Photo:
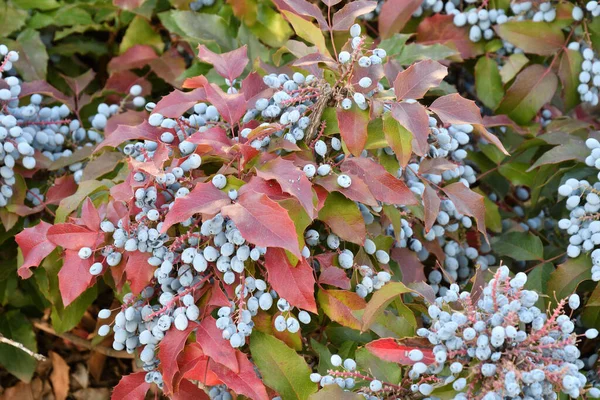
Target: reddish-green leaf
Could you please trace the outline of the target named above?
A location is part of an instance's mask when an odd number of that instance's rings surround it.
[[[419,155],[423,155],[427,153],[429,149],[428,139],[429,135],[429,117],[426,108],[417,102],[413,103],[401,102],[403,103],[394,103],[391,110],[392,116],[405,128],[410,132],[411,132],[415,140],[414,152]]]
[[[166,232],[168,228],[175,224],[186,220],[196,214],[202,214],[213,215],[217,213],[224,207],[230,204],[231,202],[227,194],[215,187],[210,181],[206,183],[198,183],[188,195],[176,199],[173,205],[166,215],[162,228],[162,232]]]
[[[283,342],[274,337],[255,330],[254,330],[250,338],[250,350],[254,361],[262,375],[264,383],[273,389],[283,398],[287,400],[306,400],[313,393],[317,390],[317,385],[309,380],[310,370],[303,357],[290,348]]]
[[[535,116],[542,106],[550,102],[557,88],[558,82],[558,78],[550,69],[538,64],[533,64],[519,73],[515,81],[507,91],[505,96],[496,111],[499,114],[506,114],[512,119],[519,124],[524,124],[528,122]]]
[[[246,240],[258,246],[267,247],[279,247],[287,250],[300,259],[301,256],[294,223],[290,218],[286,210],[274,201],[270,199],[264,194],[250,191],[251,192],[245,192],[239,196],[238,201],[234,204],[223,207],[221,211],[222,215],[232,219]]]
[[[367,140],[367,128],[369,120],[369,115],[368,111],[359,110],[355,105],[352,110],[344,110],[340,108],[336,110],[337,119],[340,133],[344,142],[352,154],[358,157],[364,148]]]
[[[453,22],[453,15],[445,15],[438,13],[424,19],[418,26],[416,40],[418,43],[426,45],[441,44],[458,50],[463,58],[469,58],[474,57],[483,53],[484,45],[485,41],[480,41],[476,43],[472,42],[469,38],[469,29],[462,27],[457,27]]]
[[[432,111],[446,124],[482,124],[482,119],[479,108],[474,101],[463,98],[460,94],[455,93],[439,97],[433,102],[429,108]]]
[[[204,45],[200,44],[198,47],[198,58],[202,61],[213,65],[218,74],[232,82],[242,74],[249,60],[247,56],[247,46],[245,45],[235,50],[226,53],[218,54],[211,51]]]
[[[458,212],[465,215],[472,216],[476,221],[478,230],[485,236],[486,235],[485,222],[485,212],[484,197],[481,195],[474,192],[468,188],[461,182],[457,182],[446,186],[442,189],[448,197],[454,204]]]
[[[323,177],[318,177],[313,180],[314,183],[323,187],[329,192],[337,192],[341,193],[347,198],[366,205],[373,206],[378,206],[377,200],[371,192],[368,185],[366,183],[362,178],[351,173],[348,173],[352,180],[352,184],[347,188],[341,187],[337,182],[337,175],[333,174]]]
[[[543,22],[523,21],[510,21],[503,24],[495,25],[494,29],[501,38],[515,45],[521,49],[526,53],[530,53],[542,55],[553,55],[563,47],[565,39],[561,29],[558,25]]]
[[[360,211],[355,203],[342,195],[334,192],[329,194],[322,209],[319,211],[319,220],[325,222],[341,239],[362,245],[366,238],[366,229],[364,220]]]
[[[291,265],[283,249],[277,248],[269,248],[265,255],[265,264],[268,274],[268,280],[272,287],[281,297],[286,299],[291,305],[317,314],[316,304],[314,298],[314,290],[315,280],[313,270],[305,259],[301,258],[296,266]]]
[[[569,258],[563,263],[557,266],[556,270],[551,273],[548,281],[547,292],[552,303],[556,304],[556,300],[560,301],[576,291],[577,287],[584,281],[591,279],[591,275],[592,261],[590,255],[582,255],[576,258]]]
[[[385,113],[383,117],[383,129],[386,141],[394,152],[399,163],[402,167],[406,166],[410,160],[412,153],[412,146],[413,134],[404,127],[389,113]]]
[[[421,6],[422,2],[418,0],[388,0],[383,3],[378,19],[379,27],[379,33],[382,39],[391,37],[395,33],[400,32],[411,18],[414,12]]]
[[[332,29],[338,31],[347,31],[354,24],[357,17],[368,13],[374,10],[377,5],[377,1],[369,1],[359,0],[348,3],[341,9],[335,12],[333,16]]]
[[[436,61],[430,60],[423,60],[412,65],[408,68],[398,74],[394,82],[394,92],[398,100],[407,99],[419,99],[423,97],[430,88],[438,86],[447,74],[447,68]]]
[[[110,73],[144,67],[151,61],[158,57],[153,47],[146,45],[138,45],[131,47],[124,53],[117,57],[112,58],[108,64],[108,69]]]
[[[436,191],[427,184],[426,183],[425,188],[423,195],[424,208],[425,218],[425,229],[427,232],[431,229],[437,218],[439,211],[441,201]]]
[[[558,73],[562,86],[562,93],[566,109],[570,109],[579,103],[580,97],[577,88],[580,83],[579,80],[579,75],[582,70],[582,65],[583,59],[582,55],[579,51],[570,49],[565,49],[561,55]]]
[[[412,191],[408,188],[404,182],[396,178],[392,175],[380,164],[367,158],[351,158],[345,160],[341,166],[343,172],[352,174],[359,177],[365,182],[376,199],[384,203],[399,205],[416,205],[417,201]]]
[[[353,315],[353,311],[363,310],[366,306],[366,301],[354,292],[345,290],[330,290],[320,289],[317,296],[320,306],[328,317],[334,321],[344,326],[354,329],[359,330],[361,326],[361,322],[357,317]]]
[[[38,267],[42,260],[46,257],[55,249],[56,245],[49,241],[47,237],[47,232],[52,225],[41,220],[39,224],[31,228],[26,228],[15,236],[16,241],[23,254],[23,264],[18,268],[18,273],[21,278],[26,279],[32,276],[31,267]]]
[[[378,316],[390,303],[396,299],[401,299],[400,295],[412,291],[400,282],[390,282],[375,292],[366,306],[362,319],[361,331],[364,331],[368,329]]]
[[[314,219],[316,212],[315,206],[313,202],[314,195],[311,183],[304,172],[294,165],[292,161],[285,160],[281,157],[277,157],[257,167],[257,175],[266,180],[276,180],[279,184],[284,192],[296,197],[311,219]]]
[[[94,152],[97,152],[101,149],[107,146],[112,147],[116,147],[125,142],[134,139],[157,141],[159,136],[162,132],[161,128],[154,127],[150,125],[145,121],[136,126],[120,125],[109,135],[95,148]]]
[[[204,88],[198,88],[188,92],[184,92],[177,90],[173,91],[159,101],[153,111],[154,113],[158,113],[170,118],[178,118],[199,102],[207,100],[207,94]]]
[[[119,382],[115,387],[110,398],[113,400],[121,400],[125,399],[132,400],[144,400],[146,394],[149,389],[151,384],[145,381],[146,371],[142,371],[130,374],[121,378]]]

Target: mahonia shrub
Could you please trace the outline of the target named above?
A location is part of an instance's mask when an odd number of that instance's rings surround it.
[[[117,384],[112,398],[143,398],[150,388],[172,398],[318,398],[539,399],[600,397],[595,372],[595,295],[585,280],[596,280],[598,184],[594,184],[598,144],[589,110],[597,101],[594,4],[413,2],[327,1],[279,0],[253,7],[198,1],[157,15],[173,36],[167,46],[143,17],[143,1],[114,2],[137,13],[125,35],[129,46],[107,64],[111,75],[99,95],[82,93],[94,79],[93,72],[66,80],[76,97],[71,100],[40,80],[24,91],[16,76],[4,77],[0,89],[5,135],[1,193],[6,203],[0,215],[28,226],[15,237],[21,253],[18,274],[51,291],[53,324],[64,311],[89,308],[100,288],[111,288],[120,304],[99,297],[97,340],[112,344],[114,351],[135,354],[138,369]],[[148,79],[150,72],[177,88],[154,103]],[[19,54],[0,47],[6,71]],[[186,43],[209,40],[197,47],[197,60],[188,60],[191,50]],[[66,104],[44,108],[42,94]],[[583,308],[576,290],[592,300]],[[416,28],[416,37],[396,32]],[[135,32],[151,29],[151,40]],[[196,22],[205,20],[209,29],[200,29]],[[251,31],[262,43],[248,38]]]

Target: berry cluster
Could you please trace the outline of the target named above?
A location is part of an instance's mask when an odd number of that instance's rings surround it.
[[[600,181],[592,184],[586,180],[571,178],[559,187],[558,194],[567,198],[566,207],[570,212],[569,217],[558,221],[558,227],[566,231],[570,235],[567,250],[567,255],[572,258],[576,258],[582,253],[592,252],[592,279],[600,282],[600,249],[596,249],[600,244],[600,222],[597,217],[600,206]],[[588,166],[600,169],[600,142],[593,138],[586,139],[586,146],[592,151],[585,161]]]
[[[600,60],[592,48],[588,47],[586,43],[572,42],[567,47],[572,50],[580,51],[583,57],[583,61],[581,65],[581,71],[578,78],[580,83],[577,89],[582,102],[590,103],[593,106],[598,105],[599,101],[600,75]],[[600,11],[600,7],[596,8]]]

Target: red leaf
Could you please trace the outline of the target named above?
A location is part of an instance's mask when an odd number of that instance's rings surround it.
[[[60,74],[73,92],[75,96],[79,96],[80,93],[94,80],[96,73],[91,69],[77,77],[72,77]]]
[[[142,371],[140,372],[134,373],[124,376],[115,387],[111,396],[111,400],[144,400],[146,394],[150,387],[150,384],[145,382],[145,378],[146,372]]]
[[[265,194],[253,192],[245,192],[239,196],[237,203],[223,207],[221,211],[222,215],[229,217],[235,222],[237,228],[249,242],[262,247],[280,247],[286,249],[299,258],[301,257],[296,231],[294,223],[290,218],[286,209],[267,197]]]
[[[506,115],[496,115],[492,116],[483,116],[483,124],[485,128],[490,128],[500,126],[507,126],[509,127],[518,133],[523,134],[527,133],[527,130],[521,127]]]
[[[115,91],[119,93],[129,93],[129,89],[135,84],[141,85],[143,89],[143,93],[147,93],[151,91],[151,84],[144,78],[139,76],[133,72],[126,70],[122,70],[124,71],[115,72],[111,74],[105,84],[104,89],[105,90]]]
[[[347,276],[346,271],[341,268],[331,265],[326,267],[321,264],[321,271],[318,282],[321,285],[325,284],[334,286],[341,289],[347,290],[351,290],[351,281]]]
[[[65,253],[63,264],[58,274],[59,287],[64,307],[66,307],[94,283],[95,277],[89,273],[89,269],[94,262],[93,257],[84,260],[80,258],[77,250],[66,250]]]
[[[120,125],[137,126],[143,123],[147,116],[147,112],[141,111],[128,110],[126,111],[115,115],[109,118],[106,124],[106,127],[104,131],[105,137],[110,136],[118,127]]]
[[[510,157],[510,154],[505,148],[502,143],[497,136],[487,130],[483,125],[477,124],[473,124],[474,128],[474,132],[478,133],[480,135],[489,142],[493,144],[501,151],[506,155]]]
[[[379,15],[379,33],[382,39],[389,38],[395,33],[400,32],[411,18],[413,14],[423,2],[419,0],[388,0],[384,2]]]
[[[284,192],[289,194],[297,198],[311,219],[314,219],[316,211],[313,201],[314,195],[311,182],[309,181],[304,172],[295,166],[293,162],[278,157],[269,161],[257,168],[257,175],[265,180],[276,180],[279,184]]]
[[[31,228],[26,228],[15,236],[16,241],[23,254],[23,263],[18,270],[18,274],[21,278],[26,279],[32,277],[31,267],[38,267],[42,260],[50,254],[54,250],[56,246],[47,239],[47,232],[52,225],[41,220],[39,224]]]
[[[212,64],[218,74],[232,82],[242,74],[249,61],[247,54],[247,47],[246,45],[230,52],[219,54],[214,53],[205,46],[201,44],[198,47],[198,58],[205,63]]]
[[[424,271],[424,266],[418,258],[417,254],[413,251],[407,248],[401,248],[393,247],[391,251],[391,258],[397,262],[402,273],[402,282],[408,285],[409,284],[415,282],[422,282],[427,280]]]
[[[350,177],[353,183],[347,188],[342,188],[337,182],[337,175],[333,174],[323,177],[318,177],[314,179],[314,183],[323,187],[330,192],[338,192],[342,194],[347,198],[370,206],[377,206],[378,204],[376,199],[371,192],[368,186],[361,177],[358,176],[351,173],[347,173]]]
[[[108,69],[110,73],[144,67],[152,60],[158,57],[153,47],[146,45],[138,45],[133,46],[120,56],[112,58],[108,65]]]
[[[238,194],[241,195],[248,192],[253,192],[262,193],[266,195],[271,199],[275,201],[283,200],[291,198],[290,196],[284,193],[281,189],[280,185],[276,182],[268,182],[261,178],[257,176],[253,176],[248,183],[244,185],[239,189]]]
[[[430,106],[429,109],[434,112],[446,124],[481,124],[483,123],[479,108],[474,101],[465,99],[457,93],[454,93],[437,98]]]
[[[240,370],[240,368],[236,356],[236,352],[222,336],[222,331],[216,327],[216,321],[210,315],[202,320],[198,328],[197,341],[200,345],[205,355],[206,355],[216,362],[222,364],[237,374]]]
[[[185,378],[180,384],[177,391],[171,394],[170,399],[173,400],[206,400],[210,399],[206,392]]]
[[[341,166],[342,171],[346,173],[350,173],[362,179],[366,184],[377,200],[385,203],[399,205],[414,205],[418,203],[412,191],[408,188],[404,182],[396,178],[392,175],[380,164],[367,158],[351,158],[345,160]]]
[[[155,113],[159,113],[166,117],[173,118],[178,118],[199,102],[207,100],[206,92],[204,88],[199,88],[188,92],[184,92],[177,90],[175,90],[160,100],[153,111]]]
[[[207,85],[208,85],[208,80],[203,75],[199,75],[199,76],[188,78],[184,81],[182,87],[186,89],[191,89],[202,88]]]
[[[313,270],[305,259],[301,258],[296,266],[291,265],[284,251],[278,248],[269,248],[265,255],[265,266],[267,270],[269,282],[280,297],[284,298],[293,306],[315,313],[317,313],[316,303],[314,297],[314,290],[315,280]]]
[[[424,106],[418,103],[412,103],[402,102],[400,103],[393,103],[391,111],[393,117],[405,128],[412,133],[416,143],[414,147],[415,153],[422,156],[429,151],[428,136],[429,138],[429,117]]]
[[[294,14],[299,16],[306,17],[310,17],[315,18],[318,23],[322,31],[328,29],[328,25],[320,10],[316,5],[309,2],[305,0],[273,0],[273,2],[277,7],[281,11],[289,11]],[[309,20],[311,18],[303,18]]]
[[[81,217],[84,224],[91,230],[96,232],[100,231],[100,217],[98,211],[89,197],[85,201],[82,210]]]
[[[177,382],[174,381],[174,387],[178,388],[179,384],[178,380],[186,378],[199,381],[208,386],[214,386],[222,383],[214,373],[208,369],[210,361],[208,357],[204,355],[198,343],[192,343],[184,347],[184,351],[178,358],[179,370],[180,372],[175,379]]]
[[[432,364],[436,361],[431,346],[427,341],[414,338],[409,338],[398,340],[391,338],[383,338],[367,343],[366,347],[371,353],[385,361],[395,362],[404,365],[414,365],[415,361],[410,360],[408,355],[411,350],[420,350],[423,354],[423,359],[420,361],[426,364]]]
[[[436,61],[430,60],[423,60],[412,65],[408,68],[398,74],[394,82],[394,89],[397,100],[406,99],[419,99],[423,97],[430,88],[438,86],[447,74],[447,68]]]
[[[98,152],[102,148],[107,146],[112,147],[116,147],[127,141],[135,139],[139,139],[157,141],[162,132],[160,128],[154,127],[148,124],[146,120],[139,125],[136,126],[120,125],[95,148],[94,152]]]
[[[163,143],[159,142],[153,156],[150,160],[146,161],[139,161],[134,158],[130,158],[128,161],[131,166],[131,170],[136,171],[140,170],[146,172],[151,175],[155,177],[163,173],[163,165],[167,160],[169,156],[169,147]]]
[[[439,213],[441,201],[437,194],[438,193],[427,184],[426,183],[423,196],[425,219],[425,229],[427,233],[430,230],[435,222]]]
[[[224,207],[231,203],[230,199],[225,193],[217,189],[211,182],[197,184],[189,194],[183,197],[176,199],[172,207],[168,212],[162,227],[162,232],[166,232],[168,228],[175,224],[186,220],[195,214],[206,214],[213,215],[217,213]]]
[[[67,96],[51,85],[47,82],[42,80],[35,80],[37,81],[25,82],[21,82],[21,91],[19,94],[19,98],[23,98],[32,94],[39,94],[43,95],[48,96],[55,99],[68,106],[70,110],[75,110],[75,105],[73,100],[71,97]]]
[[[442,189],[455,206],[457,211],[462,214],[474,217],[477,223],[478,230],[486,237],[485,218],[485,212],[484,197],[481,195],[472,191],[460,182],[456,182],[442,188]]]
[[[102,238],[102,234],[96,231],[91,231],[85,227],[69,223],[64,223],[55,225],[49,228],[47,233],[47,237],[52,243],[65,249],[76,250],[77,251],[83,247],[95,248],[98,240]]]
[[[48,189],[46,197],[46,204],[51,204],[58,205],[62,199],[68,197],[76,192],[78,185],[75,181],[73,175],[65,175],[55,179],[51,187]]]
[[[191,332],[197,328],[198,324],[190,321],[188,328],[184,331],[180,331],[176,329],[170,329],[165,335],[165,336],[159,345],[158,358],[166,361],[161,364],[164,384],[164,390],[167,395],[173,393],[173,380],[175,376],[179,371],[179,366],[175,361],[183,350],[186,342]]]
[[[221,88],[213,84],[205,86],[207,98],[217,109],[222,118],[231,125],[237,124],[247,110],[247,104],[244,95],[240,93],[234,94],[228,94],[222,91]]]
[[[155,74],[169,84],[176,87],[181,87],[182,81],[178,78],[182,75],[186,68],[186,63],[184,57],[179,52],[177,47],[173,46],[159,57],[150,62],[150,67]]]
[[[350,110],[337,109],[336,113],[341,136],[349,150],[354,156],[358,157],[364,148],[367,138],[367,128],[369,120],[369,115],[367,111],[362,111],[355,107],[354,109]]]
[[[417,29],[416,41],[421,44],[432,45],[437,43],[457,49],[463,58],[471,58],[483,53],[484,45],[484,40],[477,43],[472,42],[469,38],[469,30],[464,27],[458,27],[453,24],[453,15],[434,14],[434,15],[426,18],[420,23]]]
[[[248,359],[245,354],[240,351],[236,351],[237,362],[240,368],[239,373],[235,373],[221,364],[216,363],[210,366],[212,370],[226,386],[238,394],[242,395],[254,400],[269,400],[270,398],[262,381],[257,375],[254,366]]]
[[[266,95],[262,96],[263,92],[267,91],[271,91],[273,89],[268,88],[259,74],[255,72],[251,72],[242,82],[241,88],[241,92],[244,96],[249,106],[253,107],[258,97],[267,97]]]
[[[127,262],[125,268],[127,279],[130,283],[131,290],[133,294],[138,295],[150,282],[152,280],[155,268],[148,263],[148,259],[152,253],[145,253],[138,251],[133,252],[129,252]]]
[[[359,0],[348,3],[341,9],[334,13],[332,25],[332,29],[336,31],[344,31],[349,30],[359,16],[366,14],[374,10],[377,5],[377,1],[363,1]]]

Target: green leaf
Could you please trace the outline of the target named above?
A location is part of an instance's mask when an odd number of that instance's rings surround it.
[[[554,304],[558,301],[567,297],[575,291],[581,282],[591,279],[591,273],[592,263],[590,255],[586,254],[575,258],[568,258],[566,262],[557,266],[556,270],[551,273],[548,282],[547,293],[550,297],[550,301]]]
[[[583,162],[589,153],[589,149],[585,145],[584,141],[577,139],[573,139],[564,144],[555,147],[550,150],[543,153],[528,170],[528,172],[542,165],[551,164],[556,164],[565,161],[575,160]]]
[[[356,351],[356,362],[360,370],[367,371],[375,378],[385,382],[400,382],[402,375],[402,371],[399,364],[382,360],[382,359],[374,355],[365,348],[362,348]]]
[[[532,269],[528,274],[528,279],[525,285],[525,289],[529,290],[533,290],[541,294],[549,293],[548,290],[548,282],[552,273],[555,269],[554,265],[548,262],[539,265]],[[545,296],[540,296],[536,305],[539,308],[543,310],[547,309],[549,298]]]
[[[361,400],[365,398],[361,394],[346,390],[341,389],[336,383],[332,385],[328,385],[324,387],[316,393],[310,396],[310,400],[330,400],[334,399],[339,400]]]
[[[28,10],[35,9],[46,10],[50,10],[55,9],[61,6],[56,0],[17,0],[15,5],[23,9]]]
[[[545,104],[550,102],[557,88],[558,82],[558,78],[550,69],[538,64],[535,64],[528,67],[519,73],[515,81],[508,90],[504,98],[496,110],[497,114],[507,114],[511,119],[519,124],[524,124],[530,121]]]
[[[65,308],[62,307],[62,300],[60,305],[54,305],[52,308],[51,319],[52,325],[57,333],[63,333],[69,331],[79,324],[83,316],[91,304],[96,300],[98,292],[97,286],[94,285],[81,294],[81,295]]]
[[[385,113],[383,117],[383,131],[388,144],[393,150],[400,165],[404,167],[408,164],[412,155],[412,146],[413,134],[403,126],[389,113]]]
[[[530,53],[542,55],[553,55],[562,49],[565,40],[564,35],[559,27],[544,22],[522,21],[510,21],[503,24],[494,26],[494,28],[498,36],[522,49],[526,53]]]
[[[489,57],[485,56],[479,58],[479,59],[475,66],[475,86],[477,95],[483,104],[494,110],[504,96],[504,90],[497,62]]]
[[[505,84],[511,81],[521,70],[529,61],[525,55],[521,53],[513,54],[506,59],[505,63],[500,71],[500,74],[502,79],[502,83]]]
[[[519,261],[536,260],[543,260],[543,245],[540,238],[528,232],[510,232],[499,237],[493,239],[492,246],[496,254],[500,256],[507,256]]]
[[[582,70],[582,65],[583,59],[582,55],[579,51],[567,49],[562,54],[560,60],[558,75],[561,81],[563,98],[566,110],[569,110],[579,103],[580,97],[577,88],[580,83],[579,80],[579,75]]]
[[[282,11],[282,13],[291,24],[297,35],[308,42],[315,45],[319,50],[319,51],[325,55],[329,55],[329,54],[322,31],[313,23],[289,11]]]
[[[111,181],[107,180],[99,181],[91,180],[82,182],[78,187],[77,191],[72,195],[61,200],[58,208],[56,211],[55,223],[60,223],[65,222],[68,216],[77,209],[83,200],[99,189],[103,188],[105,189],[113,185]]]
[[[309,376],[311,371],[303,358],[290,348],[283,342],[272,336],[254,330],[250,338],[250,350],[253,360],[261,373],[265,384],[280,394],[283,399],[308,399],[310,395],[317,391],[317,385],[310,380]]]
[[[6,1],[2,0],[0,3],[0,25],[2,28],[2,33],[5,38],[13,32],[18,30],[23,27],[28,16],[27,11],[19,9],[17,9],[11,5],[9,5]]]
[[[484,196],[485,214],[485,224],[488,229],[494,232],[498,233],[502,232],[502,221],[501,216],[499,212],[498,206],[487,197],[489,196]]]
[[[28,27],[34,29],[40,29],[49,26],[60,26],[92,25],[94,22],[90,14],[85,9],[80,7],[76,4],[71,5],[64,5],[54,11],[46,13],[35,13],[28,22]]]
[[[294,33],[287,22],[280,13],[275,11],[267,4],[261,3],[258,5],[257,20],[250,28],[251,32],[259,38],[263,42],[269,46],[276,48],[284,45]]]
[[[378,47],[386,50],[387,55],[391,57],[395,56],[401,53],[403,50],[407,41],[413,35],[407,34],[395,33],[394,35],[381,41]]]
[[[582,321],[585,327],[589,328],[593,328],[600,329],[600,285],[596,285],[595,289],[594,289],[586,303],[581,315]]]
[[[37,345],[32,325],[19,310],[13,310],[0,314],[0,333],[6,337],[14,340],[22,344],[30,350],[37,352]],[[31,380],[36,367],[36,360],[23,351],[7,344],[0,344],[0,364],[4,366],[6,370],[21,380],[27,382]]]
[[[457,50],[438,43],[431,45],[426,45],[411,43],[411,44],[404,46],[399,55],[394,58],[395,61],[402,65],[407,65],[412,64],[417,61],[429,59],[437,61],[460,55],[460,54]]]
[[[138,16],[137,15],[129,25],[121,42],[119,49],[120,53],[124,53],[128,49],[138,44],[143,44],[151,46],[155,48],[159,54],[163,52],[164,48],[164,43],[159,33],[156,32],[145,18]]]
[[[535,173],[531,172],[527,172],[530,167],[530,163],[518,162],[509,162],[511,163],[504,164],[499,167],[499,173],[506,178],[511,181],[512,185],[522,185],[530,187],[534,185],[533,184],[535,179]]]
[[[376,291],[369,301],[362,317],[362,330],[364,331],[370,327],[380,313],[395,299],[402,300],[400,295],[412,291],[401,282],[390,282],[380,289]]]
[[[178,28],[190,39],[197,42],[214,42],[219,46],[222,52],[230,51],[235,48],[235,41],[229,30],[229,26],[222,17],[212,14],[204,14],[191,11],[184,11],[172,10],[170,13],[171,20],[176,23]],[[196,43],[192,43],[195,48]]]
[[[26,29],[17,36],[16,41],[10,43],[9,48],[19,52],[19,61],[13,65],[22,77],[24,81],[45,80],[47,71],[48,55],[46,51],[46,47],[41,40],[39,32],[32,29]]]

